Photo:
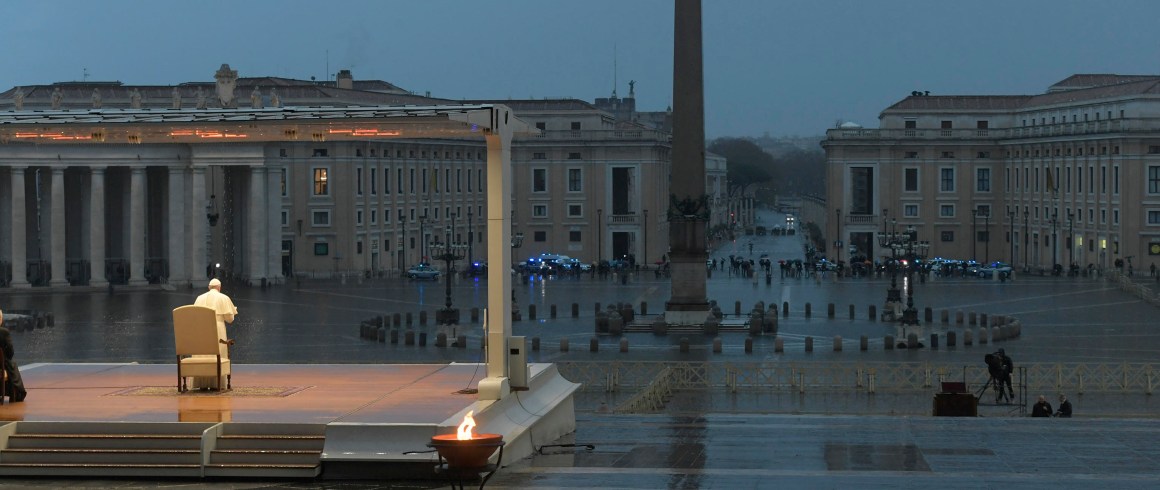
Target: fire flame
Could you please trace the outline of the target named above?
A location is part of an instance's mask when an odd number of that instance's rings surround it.
[[[457,440],[469,440],[473,439],[473,430],[476,425],[473,416],[473,411],[469,411],[465,416],[463,422],[458,426],[457,433]]]

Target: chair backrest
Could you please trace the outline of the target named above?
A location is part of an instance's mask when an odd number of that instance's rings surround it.
[[[219,344],[216,315],[213,309],[202,306],[188,305],[179,307],[173,310],[173,319],[176,355],[180,356],[191,355],[219,355]]]

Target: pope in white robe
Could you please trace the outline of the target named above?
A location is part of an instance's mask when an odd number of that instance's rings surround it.
[[[213,309],[216,315],[219,350],[222,359],[229,359],[228,346],[234,342],[227,337],[226,323],[232,323],[237,313],[237,308],[228,296],[220,292],[221,283],[217,278],[210,280],[208,291],[198,296],[193,305],[207,307]],[[224,379],[215,380],[214,377],[194,377],[193,388],[198,389],[217,389],[225,384]]]

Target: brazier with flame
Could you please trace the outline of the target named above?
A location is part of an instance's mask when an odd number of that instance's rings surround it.
[[[448,469],[482,468],[488,466],[488,460],[492,454],[502,447],[504,443],[500,434],[475,434],[473,430],[476,424],[473,418],[473,411],[469,411],[455,434],[444,434],[433,436],[428,446],[436,449],[440,457],[446,460]]]

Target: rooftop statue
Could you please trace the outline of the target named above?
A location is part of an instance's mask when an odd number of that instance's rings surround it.
[[[218,98],[223,108],[235,108],[237,101],[234,92],[238,77],[237,71],[230,69],[229,64],[223,64],[215,74],[216,85]]]

